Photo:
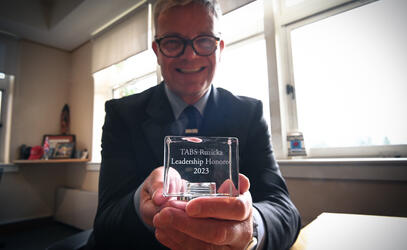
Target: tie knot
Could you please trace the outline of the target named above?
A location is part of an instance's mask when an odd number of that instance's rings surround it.
[[[200,115],[199,111],[192,105],[190,105],[186,107],[183,112],[188,116],[186,117],[197,117],[195,116]]]
[[[198,129],[201,122],[201,116],[200,112],[193,106],[191,105],[187,107],[186,107],[183,112],[187,118],[187,124],[185,129],[185,133],[188,134],[196,134],[198,133]]]

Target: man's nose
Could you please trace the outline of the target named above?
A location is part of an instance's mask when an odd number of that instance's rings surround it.
[[[192,46],[192,44],[187,44],[184,51],[183,55],[180,57],[189,58],[193,58],[198,56]]]

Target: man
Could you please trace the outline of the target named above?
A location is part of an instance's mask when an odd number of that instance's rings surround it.
[[[94,222],[94,232],[89,241],[89,246],[98,249],[154,249],[166,247],[174,249],[254,249],[287,249],[294,242],[300,227],[299,214],[289,198],[285,183],[273,156],[267,125],[262,117],[262,105],[260,101],[245,97],[237,97],[222,89],[215,88],[211,85],[224,44],[220,37],[218,24],[219,8],[215,0],[157,0],[154,17],[156,36],[153,46],[165,82],[139,94],[107,102],[105,123],[103,129],[98,211]],[[172,200],[163,196],[163,160],[164,135],[184,135],[185,127],[183,109],[192,105],[196,116],[201,118],[197,121],[199,136],[238,136],[240,152],[240,196],[231,198],[197,198],[188,202]]]

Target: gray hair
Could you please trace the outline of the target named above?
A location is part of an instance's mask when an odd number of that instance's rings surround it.
[[[158,19],[159,15],[166,10],[175,6],[183,6],[193,2],[198,3],[204,6],[215,18],[219,20],[222,15],[221,9],[218,0],[157,0],[154,6],[154,24],[155,32],[157,31]]]

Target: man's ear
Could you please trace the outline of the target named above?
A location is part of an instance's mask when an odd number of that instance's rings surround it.
[[[224,41],[222,40],[220,40],[219,49],[220,49],[219,52],[219,59],[217,60],[221,61],[222,56],[222,52],[225,46]]]
[[[158,45],[154,40],[152,43],[152,47],[154,52],[156,55],[157,56],[158,56],[157,52],[158,54]]]
[[[155,54],[157,59],[157,63],[160,64],[159,59],[159,50],[158,45],[154,40],[152,43],[152,48]]]

